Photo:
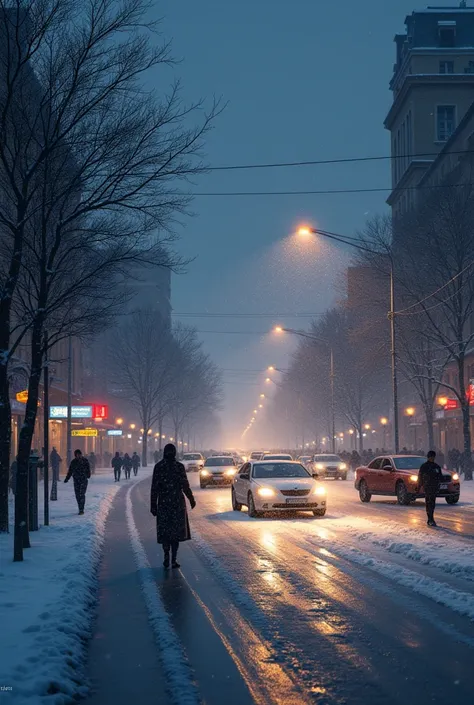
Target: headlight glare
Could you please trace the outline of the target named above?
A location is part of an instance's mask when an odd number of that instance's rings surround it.
[[[260,497],[265,498],[271,497],[275,495],[275,491],[273,489],[269,488],[262,487],[257,490],[257,492]]]
[[[413,482],[418,482],[418,476],[416,475],[411,475],[410,477],[410,481]]]
[[[452,481],[459,481],[459,475],[456,473],[455,472],[452,476]]]
[[[316,469],[318,470],[322,470],[324,469],[324,465],[321,463],[316,463]]]
[[[345,463],[341,463],[340,466],[340,470],[346,470],[347,468],[347,464]]]
[[[205,477],[210,475],[208,474],[210,474],[208,470],[204,469],[201,470],[201,475]]]
[[[315,488],[313,494],[317,495],[318,496],[322,496],[326,495],[326,489],[323,487],[319,486]]]
[[[234,469],[228,469],[225,474],[228,476],[232,476],[232,477],[236,474],[236,470]]]

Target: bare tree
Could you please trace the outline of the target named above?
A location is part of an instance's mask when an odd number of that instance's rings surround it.
[[[0,0],[0,28],[3,45],[0,54],[0,89],[2,100],[0,123],[0,530],[8,530],[7,488],[10,441],[10,413],[7,366],[25,331],[33,331],[31,375],[37,384],[45,326],[49,328],[48,315],[69,309],[69,320],[75,320],[74,308],[63,295],[51,305],[51,296],[59,282],[71,275],[71,268],[87,261],[77,243],[87,241],[100,259],[103,252],[121,253],[124,262],[131,258],[156,265],[158,252],[162,252],[152,234],[167,227],[175,214],[185,208],[188,198],[175,184],[203,170],[198,155],[202,138],[216,112],[215,106],[196,129],[185,127],[190,114],[201,105],[186,106],[181,103],[177,84],[162,98],[144,90],[140,81],[147,71],[170,65],[169,45],[155,46],[151,41],[156,25],[145,22],[146,0],[88,0],[84,6],[65,0]],[[26,410],[27,423],[20,442],[18,482],[26,488],[26,465],[35,413],[34,395]],[[31,299],[20,285],[24,271],[37,288]],[[27,317],[14,320],[15,297],[19,298]]]

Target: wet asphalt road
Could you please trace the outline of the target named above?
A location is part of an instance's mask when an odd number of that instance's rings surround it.
[[[466,615],[474,589],[474,559],[469,558],[474,539],[474,505],[465,501],[454,507],[440,503],[437,516],[441,529],[435,533],[426,527],[423,503],[401,508],[392,501],[375,501],[362,506],[351,483],[327,483],[329,511],[324,519],[302,514],[285,518],[250,519],[245,512],[231,512],[229,488],[198,489],[196,475],[191,477],[198,505],[190,517],[195,539],[180,550],[181,571],[164,572],[152,518],[148,513],[150,479],[138,483],[131,491],[135,522],[154,573],[161,597],[190,665],[201,701],[209,705],[244,705],[248,703],[346,705],[438,705],[452,703],[462,705],[474,702],[470,670],[474,654],[474,613]],[[433,552],[439,544],[445,552],[461,550],[467,573],[419,559],[425,545]],[[149,667],[140,693],[155,693],[155,702],[169,702],[163,698],[156,700],[156,686],[162,679]],[[386,538],[392,535],[401,545],[400,552],[389,546]],[[141,649],[138,631],[134,638],[135,649]],[[411,556],[405,549],[408,541],[414,548]],[[148,632],[146,650],[150,650]]]

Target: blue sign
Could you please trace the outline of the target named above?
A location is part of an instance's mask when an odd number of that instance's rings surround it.
[[[110,430],[107,430],[107,435],[110,436],[121,436],[123,435],[123,431],[119,429],[114,429]]]
[[[92,418],[93,412],[93,406],[71,406],[71,417],[76,419],[81,418]],[[49,415],[50,419],[67,419],[68,406],[51,406]]]

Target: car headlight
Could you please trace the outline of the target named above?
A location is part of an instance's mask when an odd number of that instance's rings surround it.
[[[232,477],[236,474],[236,470],[234,469],[230,469],[225,472],[226,476],[230,476]]]
[[[258,489],[257,492],[260,497],[266,498],[271,497],[275,495],[275,491],[273,489],[264,487]]]
[[[459,481],[459,475],[456,473],[454,473],[451,478],[452,481]]]
[[[319,470],[324,470],[324,465],[321,463],[316,463],[316,469]]]
[[[341,463],[340,466],[340,470],[346,470],[347,468],[347,464],[345,463]]]
[[[318,496],[322,496],[326,495],[326,489],[323,487],[319,486],[315,488],[313,494]]]
[[[410,481],[413,482],[418,482],[418,475],[411,475],[410,477]]]
[[[205,469],[202,469],[201,471],[201,475],[205,477],[210,475],[209,471]]]

